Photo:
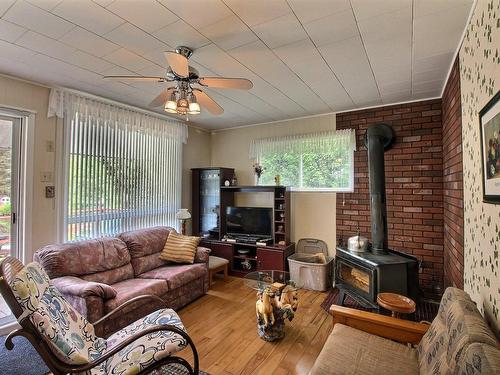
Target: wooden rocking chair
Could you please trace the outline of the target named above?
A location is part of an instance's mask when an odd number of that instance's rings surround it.
[[[137,297],[121,305],[94,323],[90,323],[71,306],[51,283],[47,275],[37,263],[31,263],[25,266],[18,260],[8,256],[0,265],[0,292],[22,328],[10,333],[5,342],[7,349],[12,350],[14,346],[12,339],[16,336],[24,336],[38,352],[54,375],[73,373],[90,375],[111,373],[146,374],[165,366],[176,364],[183,367],[191,374],[199,375],[198,355],[194,344],[186,332],[179,317],[173,310],[165,308],[154,312],[113,334],[106,339],[95,336],[94,328],[115,317],[125,308],[136,303],[160,303],[165,307],[165,302],[156,296],[148,295]],[[193,368],[185,359],[172,355],[188,346],[192,349],[194,360]]]

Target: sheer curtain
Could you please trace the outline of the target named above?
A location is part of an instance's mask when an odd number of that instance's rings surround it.
[[[64,115],[64,240],[76,240],[111,235],[124,231],[158,225],[165,225],[177,227],[176,212],[181,205],[182,146],[187,140],[187,127],[182,123],[107,103],[70,92],[50,95],[49,114]]]

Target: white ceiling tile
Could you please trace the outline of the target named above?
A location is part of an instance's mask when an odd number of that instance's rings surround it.
[[[338,41],[350,38],[359,35],[359,33],[352,10],[348,10],[333,14],[308,23],[304,24],[305,29],[317,46],[321,46]]]
[[[200,30],[201,33],[224,50],[228,50],[257,40],[255,34],[238,18],[233,14],[228,17],[220,21],[202,28]]]
[[[397,83],[401,82],[410,81],[412,76],[411,67],[407,65],[403,65],[399,66],[395,66],[388,69],[379,69],[374,72],[376,79],[378,83],[386,84]]]
[[[358,22],[360,31],[364,42],[367,43],[374,43],[391,39],[404,39],[411,46],[412,18],[411,2],[407,7],[399,9],[395,11],[364,19]]]
[[[75,49],[71,47],[52,39],[40,34],[30,31],[28,31],[20,38],[16,42],[16,44],[40,53],[42,53],[48,56],[54,57],[59,59],[64,58],[71,54],[75,52]]]
[[[426,81],[414,82],[413,85],[413,94],[417,94],[425,92],[430,92],[436,90],[440,90],[443,86],[444,81],[444,77],[442,78],[437,80],[431,81]]]
[[[416,18],[428,15],[433,13],[447,11],[454,12],[456,6],[464,6],[470,8],[473,3],[473,0],[419,0],[415,2],[415,16]]]
[[[391,83],[379,82],[378,85],[380,92],[382,97],[392,93],[399,92],[399,93],[405,91],[409,93],[411,92],[411,79],[406,81]]]
[[[63,1],[64,0],[26,0],[30,3],[34,5],[47,11],[50,11]]]
[[[106,34],[120,25],[124,22],[124,20],[97,4],[89,0],[81,0],[75,1],[69,0],[65,0],[50,12],[53,13],[88,30],[96,33],[100,35]]]
[[[323,55],[336,74],[338,78],[349,94],[358,105],[357,100],[365,100],[366,95],[371,94],[374,98],[378,97],[378,92],[374,78],[363,46],[360,37],[355,37],[326,45],[320,48]]]
[[[31,57],[37,53],[33,51],[20,46],[9,43],[8,42],[0,41],[0,56],[4,56],[9,58],[23,62],[29,62]]]
[[[376,16],[386,13],[395,11],[399,9],[411,7],[412,0],[351,0],[351,3],[356,16],[356,20],[360,21],[364,19]]]
[[[455,51],[462,35],[469,11],[469,7],[465,6],[455,6],[452,11],[440,12],[432,13],[422,17],[415,18],[414,23],[414,30],[415,58],[419,59],[451,52]]]
[[[382,101],[385,104],[398,103],[396,102],[408,101],[408,98],[412,97],[411,96],[411,91],[409,90],[403,90],[405,91],[397,92],[393,92],[385,94],[386,93],[381,93]]]
[[[230,16],[231,12],[223,2],[219,0],[160,0],[161,3],[178,16],[197,29],[220,21]]]
[[[116,0],[106,8],[129,22],[148,32],[152,32],[160,29],[178,20],[178,17],[155,0]]]
[[[99,79],[102,79],[100,75],[78,67],[60,60],[42,54],[38,54],[32,57],[32,63],[40,69],[45,70],[58,74],[62,74],[71,77],[75,80],[89,81],[93,82]]]
[[[418,73],[419,72],[423,72],[438,68],[442,69],[443,72],[448,69],[452,60],[454,56],[454,53],[450,52],[442,54],[419,59],[415,59],[414,64],[414,72]]]
[[[351,10],[351,6],[349,0],[316,0],[312,1],[304,0],[288,0],[289,3],[295,13],[302,23],[307,23],[327,16],[331,14],[337,13],[348,10]]]
[[[285,15],[291,13],[291,9],[288,5],[285,0],[254,0],[250,1],[230,0],[226,0],[226,4],[249,26],[254,26]]]
[[[117,65],[132,71],[138,71],[147,67],[151,63],[135,53],[129,51],[125,48],[121,48],[103,57],[104,59]]]
[[[0,17],[2,17],[7,10],[14,4],[16,0],[3,0],[1,1],[0,2]]]
[[[275,50],[276,53],[281,59],[289,67],[318,95],[329,105],[332,110],[337,110],[353,103],[344,89],[334,75],[310,40],[305,40],[284,46]]]
[[[72,30],[61,38],[59,40],[64,43],[99,57],[101,57],[114,51],[115,51],[121,47],[103,38],[77,26]]]
[[[74,27],[74,25],[50,13],[24,1],[19,1],[11,7],[3,17],[3,19],[17,24],[26,28],[56,39],[62,36]]]
[[[190,48],[195,49],[210,43],[211,42],[191,26],[182,20],[179,20],[155,32],[154,35],[165,43],[174,47],[179,46],[186,46]]]
[[[89,54],[81,51],[77,51],[73,53],[64,57],[63,60],[72,64],[80,67],[97,73],[101,73],[114,66],[113,64],[107,61]]]
[[[435,69],[431,70],[419,72],[414,72],[413,77],[414,82],[419,82],[436,81],[443,80],[443,70],[441,69]]]
[[[116,0],[92,0],[93,2],[102,6],[105,7],[109,6],[109,5],[115,1]]]
[[[252,28],[264,43],[270,48],[275,48],[308,38],[302,26],[297,19],[294,14],[291,13],[286,15],[261,24],[257,25]]]
[[[155,51],[165,51],[169,49],[169,47],[154,37],[131,24],[127,22],[121,25],[109,33],[105,34],[105,38],[129,50],[141,55],[148,52]]]
[[[0,19],[0,39],[6,41],[10,42],[14,42],[16,40],[25,32],[26,32],[26,29],[22,27],[4,20]]]

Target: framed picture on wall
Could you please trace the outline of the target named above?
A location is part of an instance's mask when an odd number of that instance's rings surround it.
[[[485,106],[479,113],[481,137],[481,146],[483,178],[483,201],[490,203],[500,204],[500,90]]]

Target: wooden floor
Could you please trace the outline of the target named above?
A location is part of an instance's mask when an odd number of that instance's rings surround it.
[[[281,341],[270,343],[264,341],[257,336],[255,310],[256,292],[245,286],[242,278],[229,278],[227,282],[217,281],[206,295],[180,310],[179,314],[198,350],[200,361],[200,369],[214,375],[260,374],[265,375],[307,374],[324,344],[332,328],[331,318],[319,306],[328,294],[303,290],[299,291],[299,307],[292,322],[286,322],[286,337]],[[182,356],[192,362],[191,356],[186,351]]]

